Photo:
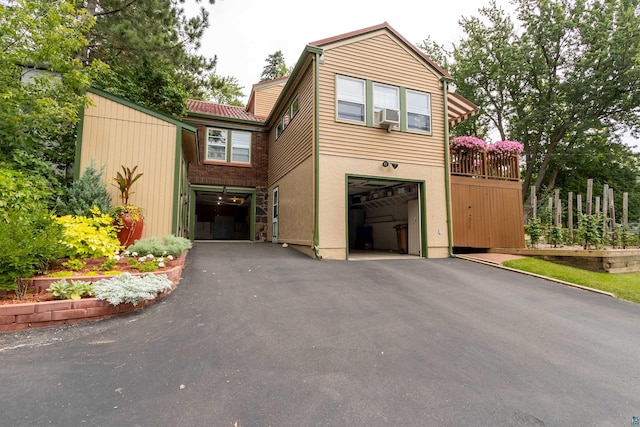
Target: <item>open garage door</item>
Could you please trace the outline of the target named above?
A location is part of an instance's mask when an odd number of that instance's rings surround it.
[[[195,192],[195,240],[251,240],[251,223],[253,219],[251,213],[252,200],[253,194],[236,193],[223,189],[216,191],[199,190]]]
[[[370,252],[374,252],[390,254],[404,254],[421,256],[422,241],[420,204],[419,197],[421,184],[415,182],[363,177],[348,177],[348,252],[351,259],[354,255]]]

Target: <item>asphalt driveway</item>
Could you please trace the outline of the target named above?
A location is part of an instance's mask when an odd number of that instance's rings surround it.
[[[168,297],[143,311],[100,322],[0,335],[0,425],[14,426],[52,425],[57,426],[450,426],[626,426],[640,413],[640,306],[626,302],[464,260],[315,261],[290,249],[267,243],[197,243],[189,254],[181,285]]]

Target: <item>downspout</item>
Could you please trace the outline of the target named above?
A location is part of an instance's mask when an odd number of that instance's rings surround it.
[[[450,158],[449,135],[448,104],[447,100],[448,96],[448,86],[452,79],[445,77],[441,78],[444,100],[444,140],[445,182],[446,211],[447,219],[447,231],[449,256],[454,257],[453,251],[452,222],[450,179]]]
[[[323,259],[319,252],[319,169],[319,88],[319,72],[320,54],[315,52],[313,59],[314,63],[314,139],[314,225],[313,248],[316,259]]]

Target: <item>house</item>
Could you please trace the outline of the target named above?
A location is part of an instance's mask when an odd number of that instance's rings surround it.
[[[375,250],[432,258],[450,256],[454,246],[485,247],[524,245],[521,218],[509,214],[522,211],[517,158],[497,167],[498,174],[478,173],[475,163],[463,173],[455,172],[449,146],[449,128],[479,112],[477,106],[450,90],[451,76],[386,23],[306,44],[290,76],[254,84],[246,108],[187,99],[189,110],[184,120],[176,120],[97,89],[89,90],[92,103],[83,113],[77,144],[76,176],[94,160],[98,167],[104,166],[107,181],[123,166],[138,168],[145,176],[136,183],[130,203],[142,207],[146,213],[143,237],[171,233],[197,240],[267,241],[285,243],[313,257],[328,259],[352,259]],[[113,201],[117,201],[117,189],[109,185]]]
[[[459,95],[447,92],[451,76],[387,24],[382,24],[311,43],[305,47],[290,76],[254,85],[247,109],[193,100],[188,101],[190,111],[184,121],[198,130],[200,161],[190,166],[188,175],[191,186],[191,235],[197,239],[232,239],[265,240],[287,244],[317,258],[344,259],[360,251],[375,249],[404,252],[423,257],[447,257],[451,253],[452,241],[448,159],[448,127],[477,113],[477,107]]]

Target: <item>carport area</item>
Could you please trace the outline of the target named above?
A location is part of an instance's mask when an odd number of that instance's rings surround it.
[[[441,426],[445,425],[520,426],[629,425],[632,417],[640,415],[640,364],[640,306],[482,264],[458,259],[398,259],[355,262],[314,260],[293,249],[269,243],[196,242],[189,254],[181,285],[161,302],[134,314],[95,323],[64,326],[0,335],[3,425],[243,426]]]

